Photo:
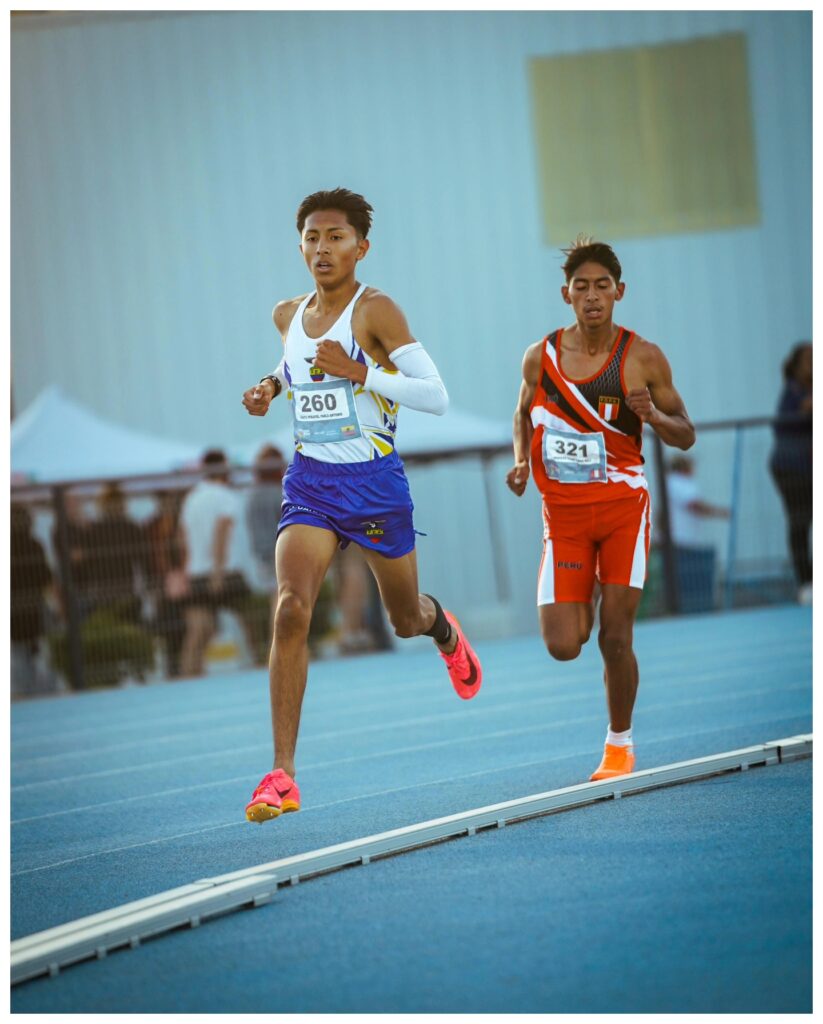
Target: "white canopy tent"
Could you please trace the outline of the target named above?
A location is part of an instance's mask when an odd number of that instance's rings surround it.
[[[11,467],[12,483],[42,483],[163,473],[197,465],[202,451],[200,446],[167,440],[109,422],[64,394],[58,386],[50,386],[42,392],[28,408],[11,423]]]

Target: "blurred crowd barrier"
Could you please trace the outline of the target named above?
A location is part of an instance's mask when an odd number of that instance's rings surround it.
[[[282,490],[282,467],[272,471],[231,467],[224,489],[232,499],[217,507],[220,515],[233,520],[222,573],[216,578],[208,565],[198,574],[191,565],[199,547],[208,559],[216,537],[192,535],[205,522],[202,499],[195,514],[194,494],[213,505],[213,471],[190,471],[161,477],[14,486],[11,495],[11,696],[25,696],[202,675],[215,670],[266,666],[268,660],[276,586],[274,549]],[[314,657],[385,649],[389,643],[375,585],[358,550],[339,553],[322,588],[313,619],[310,640]],[[214,522],[205,509],[206,530]]]
[[[193,580],[187,569],[184,503],[209,474],[190,471],[162,477],[15,486],[11,489],[11,693],[16,697],[195,676],[214,671],[267,665],[275,591],[274,544],[283,470],[260,474],[258,469],[231,467],[226,482],[235,506],[228,571],[221,580]],[[651,557],[640,617],[706,612],[810,598],[811,556],[803,564],[802,535],[811,543],[811,474],[776,474],[771,455],[775,420],[761,419],[698,425],[698,442],[688,454],[666,449],[650,434],[645,449],[654,513]],[[391,641],[373,580],[355,546],[338,554],[323,587],[312,622],[310,644],[314,658],[388,648]],[[483,553],[489,575],[500,584],[503,552],[512,542],[505,529],[502,475],[488,469],[505,458],[506,448],[491,447],[462,453],[478,462],[486,492],[490,549]],[[206,638],[201,660],[192,659],[198,633]],[[436,455],[416,461],[422,466],[438,461]]]
[[[663,446],[656,437],[650,438],[654,457],[647,459],[654,516],[648,576],[640,616],[705,612],[795,601],[811,602],[812,461],[788,469],[775,455],[775,430],[792,430],[796,424],[810,436],[811,424],[793,417],[759,418],[698,424],[696,446],[685,454]]]

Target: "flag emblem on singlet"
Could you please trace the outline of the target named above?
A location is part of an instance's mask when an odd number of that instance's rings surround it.
[[[607,421],[617,420],[620,402],[620,398],[605,396],[599,396],[598,403],[598,413],[601,418]]]

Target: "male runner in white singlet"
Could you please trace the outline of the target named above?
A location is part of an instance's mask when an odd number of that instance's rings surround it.
[[[518,496],[524,494],[530,470],[543,497],[544,549],[539,573],[537,598],[543,639],[551,656],[560,661],[577,658],[593,627],[593,590],[596,577],[601,585],[599,644],[602,656],[610,722],[602,762],[591,778],[595,780],[630,773],[634,766],[631,721],[639,677],[632,645],[633,627],[645,580],[649,541],[649,497],[641,452],[643,423],[647,423],[666,444],[686,450],[694,443],[695,433],[680,395],[674,388],[669,364],[659,347],[612,323],[613,306],[625,294],[620,263],[610,246],[581,236],[565,253],[563,299],[573,307],[576,320],[571,327],[557,330],[525,350],[523,377],[514,418],[514,466],[507,475],[507,484]]]
[[[314,292],[276,304],[272,317],[284,343],[284,355],[276,370],[244,393],[243,404],[251,415],[265,415],[272,400],[285,390],[292,411],[296,452],[283,481],[283,502],[276,549],[278,595],[270,662],[270,688],[275,764],[255,790],[245,812],[249,821],[261,822],[300,807],[294,760],[301,708],[307,678],[309,625],[319,590],[337,548],[354,542],[362,547],[397,636],[431,635],[445,662],[454,689],[463,700],[474,697],[483,681],[480,663],[453,616],[429,595],[419,594],[411,497],[402,464],[393,444],[400,405],[440,415],[447,410],[448,396],[433,361],[411,334],[401,309],[386,295],[355,280],[357,265],[368,253],[372,208],[363,197],[343,188],[311,194],[301,203],[297,215],[300,247],[315,284]]]

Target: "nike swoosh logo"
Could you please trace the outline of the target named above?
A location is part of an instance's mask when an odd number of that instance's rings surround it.
[[[461,680],[462,685],[473,686],[477,679],[477,668],[475,662],[469,657],[470,672],[467,678]]]

